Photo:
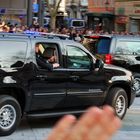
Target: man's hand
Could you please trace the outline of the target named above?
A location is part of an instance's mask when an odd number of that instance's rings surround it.
[[[62,118],[56,125],[49,136],[47,140],[109,140],[114,133],[120,128],[121,124],[121,122],[119,118],[114,115],[114,113],[113,109],[109,106],[106,106],[101,109],[96,107],[92,107],[87,110],[87,112],[80,117],[79,120],[75,120],[77,119],[72,115],[67,115]]]
[[[54,63],[53,66],[53,68],[56,68],[60,66],[58,63]]]

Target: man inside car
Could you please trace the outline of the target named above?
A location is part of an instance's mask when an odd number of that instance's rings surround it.
[[[36,59],[37,63],[40,67],[48,69],[50,71],[52,71],[54,67],[55,68],[56,68],[60,66],[55,60],[56,60],[56,57],[54,53],[54,48],[50,48],[44,49],[45,48],[41,45],[43,44],[36,44],[35,49],[36,55]],[[51,56],[50,54],[51,52]]]

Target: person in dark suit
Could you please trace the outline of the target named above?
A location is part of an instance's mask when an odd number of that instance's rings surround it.
[[[41,44],[36,44],[36,49],[35,47],[36,54],[36,58],[37,64],[41,67],[49,70],[50,71],[54,70],[52,69],[55,68],[59,67],[59,64],[55,62],[55,57],[57,57],[53,55],[55,54],[51,53],[54,51],[49,49],[51,48],[45,50]]]

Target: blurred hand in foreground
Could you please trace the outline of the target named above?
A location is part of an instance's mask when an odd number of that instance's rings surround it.
[[[89,108],[77,121],[76,118],[72,115],[67,115],[65,116],[61,119],[58,122],[54,127],[52,131],[46,140],[109,140],[112,136],[121,126],[121,121],[118,117],[114,115],[114,113],[113,109],[109,106],[104,106],[103,109],[97,108],[98,107],[93,107]]]

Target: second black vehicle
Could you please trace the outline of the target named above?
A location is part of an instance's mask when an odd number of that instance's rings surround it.
[[[110,64],[116,65],[127,69],[133,72],[134,80],[135,78],[134,87],[136,92],[136,96],[140,96],[140,38],[139,36],[125,35],[88,35],[90,36],[85,36],[85,38],[91,39],[88,45],[90,52],[92,52],[97,58],[101,58],[105,63]]]
[[[30,117],[46,117],[57,116],[67,114],[78,114],[84,112],[89,106],[98,106],[100,107],[107,104],[113,107],[116,115],[122,119],[125,115],[128,107],[129,108],[134,101],[135,95],[133,84],[133,77],[131,72],[125,69],[116,66],[104,64],[102,60],[97,59],[83,46],[79,43],[68,39],[63,39],[56,37],[51,37],[36,35],[13,34],[0,33],[0,104],[0,136],[9,135],[15,131],[23,115]]]

